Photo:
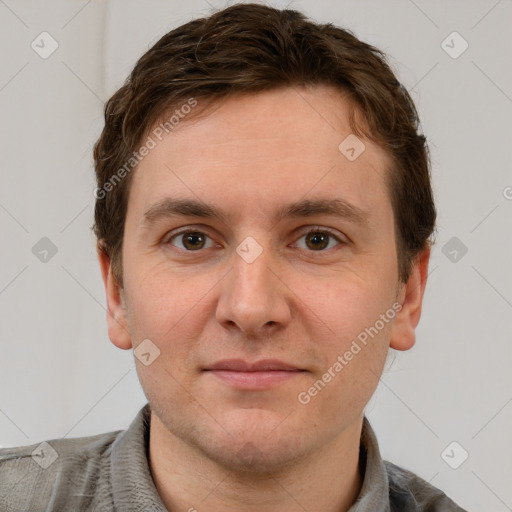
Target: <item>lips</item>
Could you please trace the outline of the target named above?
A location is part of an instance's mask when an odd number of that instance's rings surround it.
[[[277,360],[262,360],[252,363],[239,359],[232,359],[220,361],[210,366],[204,370],[227,385],[238,389],[258,391],[266,389],[288,381],[307,371],[293,365]]]
[[[240,359],[232,359],[230,360],[226,360],[220,361],[205,369],[208,370],[222,370],[238,372],[248,372],[271,371],[301,371],[301,369],[281,361],[272,359],[262,360],[252,363],[250,363]]]

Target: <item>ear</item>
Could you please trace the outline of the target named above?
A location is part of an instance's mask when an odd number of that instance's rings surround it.
[[[415,340],[415,329],[419,323],[424,293],[428,275],[428,264],[430,256],[430,246],[421,252],[414,263],[409,278],[406,283],[402,284],[398,296],[398,300],[402,307],[395,317],[392,327],[391,334],[390,347],[396,350],[407,350],[413,347]]]
[[[98,242],[97,252],[106,293],[107,303],[107,316],[108,334],[112,343],[119,348],[127,350],[132,348],[131,338],[128,327],[126,307],[122,287],[118,284],[113,275],[110,258]]]

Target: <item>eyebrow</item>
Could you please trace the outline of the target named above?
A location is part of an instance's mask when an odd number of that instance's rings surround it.
[[[318,215],[328,215],[341,218],[364,226],[368,224],[368,213],[343,199],[306,199],[283,206],[275,213],[274,221],[278,222],[286,218],[300,218]],[[141,223],[144,227],[148,227],[160,220],[171,217],[182,216],[216,219],[228,225],[230,216],[223,210],[203,202],[192,199],[165,198],[152,206],[145,212]]]

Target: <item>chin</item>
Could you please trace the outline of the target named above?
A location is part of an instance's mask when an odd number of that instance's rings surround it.
[[[226,468],[240,472],[258,474],[275,473],[286,469],[294,465],[314,451],[316,447],[308,445],[308,436],[312,433],[306,428],[306,423],[297,415],[284,410],[279,412],[263,409],[237,409],[223,416],[222,424],[226,426],[227,433],[223,431],[218,443],[213,443],[208,449],[215,451],[219,463],[222,459]]]
[[[293,439],[283,431],[284,436],[273,436],[243,433],[238,436],[234,433],[217,440],[213,438],[198,448],[214,462],[221,466],[227,471],[234,473],[266,476],[270,474],[275,475],[297,464],[297,462],[305,456],[303,447],[297,438]]]
[[[308,447],[307,437],[308,433],[305,422],[292,413],[288,416],[283,411],[277,412],[269,409],[257,408],[234,408],[227,411],[212,411],[215,421],[209,415],[202,424],[195,423],[193,427],[183,423],[179,426],[167,421],[168,430],[225,470],[233,473],[259,475],[276,474],[292,466],[315,450],[314,446]],[[193,419],[197,423],[197,416]]]

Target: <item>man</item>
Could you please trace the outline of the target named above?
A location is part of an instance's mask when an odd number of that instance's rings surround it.
[[[425,137],[418,133],[418,119],[412,100],[388,67],[382,53],[338,27],[314,24],[297,12],[244,3],[191,22],[168,33],[140,59],[125,84],[106,104],[104,129],[94,151],[97,180],[95,220],[99,259],[107,296],[109,337],[118,348],[134,350],[138,374],[148,402],[127,431],[79,439],[55,440],[36,450],[35,446],[2,450],[0,465],[2,510],[145,511],[448,511],[462,510],[441,492],[408,471],[381,460],[375,435],[363,412],[378,383],[389,349],[406,350],[413,346],[423,298],[435,218]]]

